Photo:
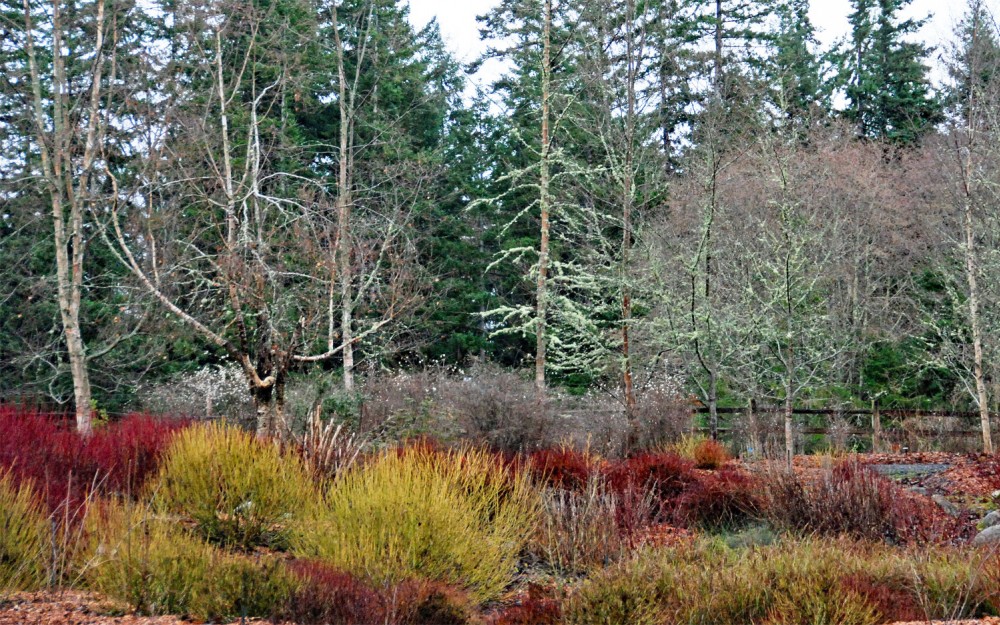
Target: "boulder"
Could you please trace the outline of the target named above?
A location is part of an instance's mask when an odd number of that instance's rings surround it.
[[[946,513],[950,516],[955,517],[959,516],[960,512],[958,508],[944,497],[943,495],[937,494],[932,496],[932,500]]]
[[[996,525],[988,528],[976,535],[972,542],[973,546],[1000,546],[1000,525]]]
[[[980,521],[979,526],[980,528],[984,529],[999,525],[1000,525],[1000,511],[993,511],[988,514]]]

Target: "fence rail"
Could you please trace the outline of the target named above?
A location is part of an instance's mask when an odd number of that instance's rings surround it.
[[[793,408],[792,413],[798,415],[855,416],[870,416],[879,415],[883,417],[900,418],[926,417],[980,419],[980,414],[976,412],[906,409],[860,409],[856,408],[834,409],[815,409]],[[756,406],[752,411],[757,414],[784,414],[785,408],[780,406]],[[720,407],[715,410],[720,415],[745,414],[749,412],[749,408]],[[699,406],[693,411],[697,414],[710,414],[710,409],[705,406]],[[991,420],[998,419],[998,413],[990,413]]]
[[[879,450],[894,439],[898,442],[901,436],[914,442],[918,439],[956,440],[982,436],[982,430],[977,426],[981,417],[978,412],[938,410],[902,409],[883,409],[874,401],[871,409],[857,408],[792,408],[792,415],[827,417],[827,428],[814,425],[801,425],[795,429],[800,434],[830,436],[836,435],[857,438],[870,438],[874,449]],[[761,405],[752,402],[746,407],[716,408],[716,414],[723,416],[772,417],[785,414],[785,407]],[[927,426],[926,418],[937,420],[963,420],[976,423],[976,429],[959,428],[957,423],[941,427]],[[829,418],[841,418],[846,417],[865,417],[868,421],[867,425],[859,427],[858,423],[829,426]],[[715,428],[716,433],[723,435],[738,433],[746,428],[735,428],[730,425]],[[709,415],[711,411],[708,406],[698,405],[692,410],[696,415]],[[711,427],[698,427],[693,429],[700,433],[712,433]],[[998,414],[990,413],[990,421],[994,424],[998,423]],[[893,423],[893,428],[883,428],[883,419]],[[760,423],[746,425],[757,430]]]

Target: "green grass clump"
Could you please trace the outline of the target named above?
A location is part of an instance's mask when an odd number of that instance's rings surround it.
[[[509,583],[517,563],[517,557],[535,526],[539,499],[526,474],[515,474],[495,467],[496,459],[485,452],[471,450],[447,453],[411,450],[386,452],[365,465],[347,472],[330,485],[323,505],[315,509],[297,535],[295,551],[301,555],[318,558],[332,566],[363,577],[376,584],[391,584],[414,578],[436,580],[465,588],[477,602],[493,598]]]
[[[135,612],[151,615],[181,615],[204,621],[230,620],[243,616],[270,617],[283,607],[294,588],[292,578],[278,560],[266,557],[254,559],[226,552],[203,541],[175,522],[155,517],[147,509],[134,505],[111,504],[92,511],[87,521],[90,546],[80,565],[80,575],[88,587],[126,604]]]
[[[37,589],[45,583],[47,575],[46,558],[50,544],[50,527],[38,501],[28,486],[15,487],[9,474],[0,473],[0,592]]]
[[[296,455],[281,452],[274,445],[235,428],[217,425],[191,427],[179,434],[167,453],[153,494],[161,512],[181,515],[193,520],[202,536],[210,542],[230,548],[250,550],[258,546],[283,548],[287,545],[288,529],[295,516],[300,513],[317,497],[307,470]]]

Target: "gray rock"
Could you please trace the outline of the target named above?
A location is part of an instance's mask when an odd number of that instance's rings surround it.
[[[910,489],[913,493],[924,496],[929,496],[929,493],[927,489],[922,487],[911,487]]]
[[[976,535],[972,542],[973,546],[1000,545],[1000,525],[987,528]]]
[[[939,494],[932,495],[932,500],[946,513],[950,516],[955,517],[959,516],[960,512],[958,508],[943,496]]]
[[[993,511],[988,514],[980,521],[979,526],[984,529],[999,525],[1000,525],[1000,511]]]

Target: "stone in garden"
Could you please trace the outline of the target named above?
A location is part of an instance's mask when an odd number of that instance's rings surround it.
[[[944,512],[953,517],[959,516],[960,512],[957,507],[940,494],[934,494],[932,499]]]
[[[993,511],[988,514],[980,521],[979,526],[984,529],[999,525],[1000,525],[1000,511]]]
[[[976,535],[972,542],[973,546],[1000,545],[1000,525],[996,525],[988,528]]]

